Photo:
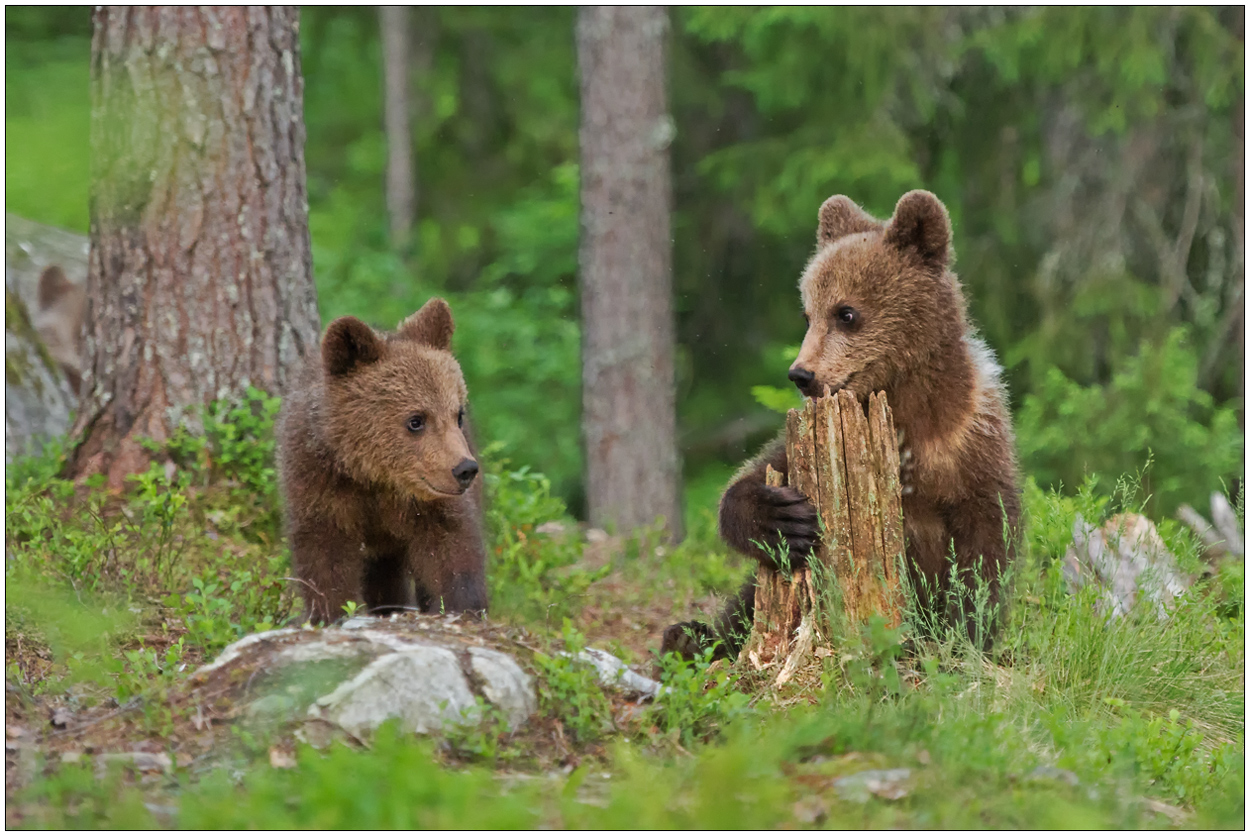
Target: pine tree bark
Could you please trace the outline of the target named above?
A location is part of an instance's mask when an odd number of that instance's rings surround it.
[[[73,433],[78,442],[68,468],[75,477],[106,473],[109,484],[118,488],[126,475],[145,469],[150,458],[139,441],[146,437],[162,443],[179,421],[195,422],[197,408],[214,400],[241,397],[249,386],[280,393],[306,353],[316,349],[319,321],[312,277],[305,176],[301,75],[297,7],[104,7],[94,10],[91,67],[92,177],[83,395]]]
[[[417,187],[411,125],[411,100],[409,84],[411,43],[409,10],[407,6],[380,6],[379,11],[383,57],[385,128],[387,146],[386,197],[392,246],[404,250],[409,244],[416,213]]]
[[[580,284],[583,335],[583,431],[586,445],[588,510],[591,522],[627,530],[663,519],[671,536],[680,537],[679,465],[676,438],[670,213],[671,201],[669,147],[674,131],[667,111],[665,41],[669,21],[663,7],[583,7],[578,14],[577,41],[581,91],[581,207]]]

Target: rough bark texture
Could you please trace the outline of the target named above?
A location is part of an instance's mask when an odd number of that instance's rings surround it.
[[[79,477],[102,471],[114,487],[148,462],[140,438],[163,440],[180,420],[194,420],[195,408],[216,399],[240,397],[249,385],[280,393],[306,352],[315,349],[319,326],[308,232],[297,8],[291,7],[96,7],[92,48],[92,181],[84,394],[73,433],[80,440],[69,470]]]
[[[759,668],[776,661],[779,671],[776,685],[784,684],[811,651],[817,632],[831,637],[830,618],[848,626],[865,622],[873,615],[883,615],[892,627],[902,621],[903,593],[900,574],[904,558],[902,504],[898,443],[892,418],[884,393],[874,393],[869,400],[867,414],[851,393],[843,391],[829,397],[808,400],[802,410],[791,410],[787,419],[788,483],[810,498],[822,521],[822,541],[805,567],[788,576],[763,565],[758,569],[753,630],[742,656]],[[770,466],[767,477],[769,485],[787,484]]]
[[[407,6],[380,6],[379,11],[383,57],[385,96],[385,129],[387,140],[386,196],[392,246],[403,248],[408,245],[416,213],[417,188],[410,117],[411,101],[409,83],[411,42],[409,10]]]
[[[674,132],[665,101],[667,12],[661,7],[585,7],[579,12],[577,39],[581,86],[581,224],[580,281],[583,334],[583,424],[587,453],[587,496],[590,520],[599,526],[613,523],[624,531],[664,518],[671,535],[680,536],[679,465],[676,441],[670,218],[671,190],[668,149]]]

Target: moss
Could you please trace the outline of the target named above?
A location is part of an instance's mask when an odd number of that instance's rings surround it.
[[[59,373],[59,368],[32,324],[25,305],[19,297],[6,288],[5,295],[5,310],[6,332],[15,334],[24,349],[32,349],[46,368],[55,376]],[[30,375],[32,358],[28,350],[10,351],[6,350],[5,363],[6,382],[19,386],[29,377],[39,395],[43,394],[42,380],[39,375]]]

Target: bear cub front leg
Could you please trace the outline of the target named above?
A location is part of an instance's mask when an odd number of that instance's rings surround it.
[[[817,512],[809,500],[799,491],[790,487],[771,487],[764,482],[768,465],[780,473],[787,473],[787,460],[784,439],[779,439],[763,451],[728,488],[722,498],[719,519],[720,534],[728,545],[765,565],[778,570],[797,569],[805,565],[820,536]]]

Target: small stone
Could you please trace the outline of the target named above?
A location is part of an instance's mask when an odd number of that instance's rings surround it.
[[[1078,786],[1080,782],[1078,776],[1074,773],[1068,770],[1062,769],[1047,765],[1041,765],[1036,768],[1027,776],[1027,780],[1036,781],[1044,781],[1048,780],[1059,781],[1066,783],[1073,787]]]
[[[793,811],[796,821],[805,824],[813,824],[827,817],[828,813],[828,804],[821,796],[810,796],[794,803]]]
[[[589,663],[596,669],[597,677],[601,685],[619,690],[623,693],[648,698],[655,698],[663,692],[663,686],[654,680],[636,673],[621,660],[605,651],[593,648],[588,648],[581,651],[574,657],[562,651],[560,655]]]
[[[172,767],[172,762],[168,755],[161,753],[154,753],[138,751],[130,752],[108,753],[97,756],[96,760],[102,766],[112,763],[119,763],[128,765],[141,772],[160,771],[169,771]]]
[[[294,753],[277,747],[271,747],[268,753],[271,767],[278,769],[290,769],[296,767],[296,761]]]
[[[866,770],[837,779],[834,783],[834,788],[844,799],[860,802],[866,802],[873,796],[889,800],[898,800],[909,794],[910,789],[908,785],[911,775],[911,770],[907,768],[885,770]]]
[[[58,707],[51,713],[51,725],[58,728],[63,728],[73,721],[74,716],[71,711],[64,707]]]

